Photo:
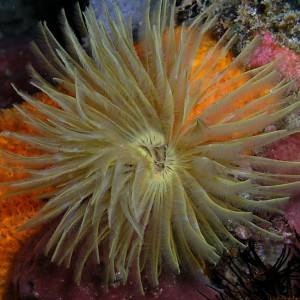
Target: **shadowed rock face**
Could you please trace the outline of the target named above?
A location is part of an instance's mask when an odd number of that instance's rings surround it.
[[[27,68],[27,64],[32,64],[44,73],[45,79],[49,79],[46,72],[41,69],[43,64],[37,62],[36,57],[32,52],[30,44],[31,40],[35,40],[39,39],[38,27],[37,24],[39,20],[46,21],[48,25],[54,32],[58,31],[59,24],[57,16],[63,6],[68,13],[72,14],[74,9],[74,3],[79,2],[82,7],[89,1],[83,0],[76,1],[74,0],[66,0],[60,1],[56,0],[50,1],[28,1],[14,0],[10,1],[0,0],[0,91],[0,108],[4,108],[11,107],[14,103],[22,101],[13,89],[10,83],[14,83],[18,88],[23,89],[30,93],[38,92],[29,84],[30,78]]]
[[[31,1],[22,1],[18,0],[8,1],[0,0],[0,101],[0,108],[5,108],[10,107],[15,103],[23,100],[16,94],[11,85],[12,82],[20,89],[31,93],[38,92],[29,84],[30,78],[26,66],[32,64],[43,72],[46,80],[47,78],[47,72],[43,71],[40,62],[36,62],[35,55],[31,52],[30,41],[39,39],[39,34],[36,29],[38,20],[45,20],[58,39],[61,40],[58,18],[57,16],[63,6],[66,11],[66,13],[72,15],[74,10],[74,3],[79,2],[83,8],[90,2],[87,0],[81,0],[77,1],[73,0]],[[144,8],[147,0],[130,1],[119,0],[118,2],[127,21],[132,14],[134,21],[134,27],[136,31],[138,27],[140,19],[144,12]],[[105,14],[101,9],[102,1],[93,0],[91,2],[99,12],[98,16],[105,19]],[[110,11],[113,7],[112,1],[107,1],[108,8]]]
[[[12,106],[12,104],[18,101],[21,101],[21,97],[17,96],[11,85],[12,81],[13,82],[22,89],[26,88],[30,88],[30,84],[28,82],[30,78],[27,73],[26,65],[33,62],[34,58],[29,45],[30,40],[27,38],[11,38],[9,39],[4,39],[0,40],[0,108],[4,108]]]
[[[206,287],[202,278],[199,280],[194,279],[190,276],[176,276],[167,271],[163,271],[160,277],[160,285],[152,288],[144,277],[144,285],[145,297],[141,296],[140,290],[135,275],[131,273],[125,285],[117,282],[107,291],[104,286],[104,265],[99,265],[89,260],[86,267],[83,272],[80,286],[77,285],[72,278],[73,274],[72,262],[69,269],[52,263],[49,258],[44,255],[45,246],[55,228],[55,224],[51,224],[54,225],[44,229],[29,241],[16,256],[15,263],[12,269],[5,299],[29,299],[52,300],[60,299],[65,300],[70,299],[74,300],[119,299],[198,299],[205,299],[197,292],[199,290],[211,299],[215,299],[215,292]]]
[[[27,1],[17,0],[6,1],[0,0],[0,12],[1,16],[0,21],[0,38],[5,35],[10,36],[17,36],[23,34],[27,32],[34,27],[36,21],[33,16],[34,12],[33,6]]]

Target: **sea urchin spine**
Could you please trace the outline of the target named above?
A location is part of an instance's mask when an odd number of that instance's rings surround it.
[[[177,273],[184,269],[194,272],[217,262],[221,253],[235,246],[244,247],[226,227],[228,220],[234,225],[244,225],[272,238],[281,238],[278,234],[267,230],[268,222],[256,215],[256,211],[281,212],[282,206],[291,194],[300,191],[299,163],[277,161],[255,156],[255,152],[262,147],[297,131],[281,130],[264,134],[264,128],[299,108],[300,104],[293,93],[296,89],[295,82],[285,82],[276,70],[276,62],[245,72],[235,72],[248,60],[259,41],[258,37],[222,71],[217,68],[226,58],[235,38],[229,31],[206,51],[202,50],[216,19],[208,16],[209,10],[192,21],[175,28],[174,14],[175,6],[167,1],[159,1],[152,15],[148,5],[140,32],[140,43],[135,47],[130,27],[125,24],[118,10],[116,20],[109,25],[110,33],[96,20],[93,10],[88,7],[84,13],[81,27],[84,47],[79,42],[64,16],[62,17],[67,45],[66,50],[59,44],[45,25],[41,27],[47,52],[35,48],[53,76],[53,86],[32,69],[32,84],[52,99],[60,108],[53,107],[36,100],[34,96],[18,91],[24,100],[36,108],[45,118],[16,106],[22,115],[40,134],[36,136],[5,132],[3,136],[19,139],[45,150],[49,154],[36,157],[23,157],[19,155],[4,153],[8,167],[14,167],[14,162],[22,163],[31,176],[24,180],[8,183],[14,194],[54,186],[53,190],[40,196],[51,199],[23,228],[61,218],[45,250],[57,264],[73,265],[78,284],[87,259],[91,257],[104,264],[108,284],[116,280],[116,273],[121,281],[126,282],[129,271],[135,272],[141,282],[141,274],[146,275],[152,284],[157,285],[163,263]],[[166,11],[171,11],[169,18]]]

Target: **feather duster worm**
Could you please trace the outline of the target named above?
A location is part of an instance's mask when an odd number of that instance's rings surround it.
[[[275,62],[259,68],[237,74],[234,70],[245,64],[259,42],[258,37],[220,73],[215,67],[228,57],[228,52],[236,38],[229,31],[216,43],[211,45],[204,54],[198,51],[217,20],[208,16],[209,10],[191,22],[175,28],[174,13],[175,5],[161,0],[151,15],[147,6],[138,46],[134,45],[130,26],[125,24],[117,8],[117,19],[109,25],[110,33],[97,21],[91,7],[85,10],[82,21],[82,46],[63,15],[62,21],[67,44],[66,50],[58,43],[46,26],[41,26],[46,49],[35,48],[52,74],[54,83],[63,88],[65,92],[45,80],[32,69],[33,84],[54,101],[60,108],[42,103],[26,93],[17,91],[24,99],[46,117],[42,118],[17,106],[24,118],[40,133],[35,136],[3,131],[2,136],[27,142],[49,153],[35,157],[4,153],[8,167],[15,168],[14,163],[22,164],[24,169],[32,175],[28,178],[8,184],[13,194],[54,186],[53,190],[40,196],[51,199],[23,228],[27,228],[61,218],[45,250],[55,263],[74,267],[75,280],[79,283],[86,262],[90,257],[104,264],[107,284],[118,280],[125,283],[129,272],[136,272],[142,288],[141,275],[145,275],[152,284],[157,285],[163,264],[178,274],[183,269],[195,272],[217,262],[221,253],[237,246],[243,247],[226,226],[229,221],[233,226],[243,224],[269,238],[280,239],[280,235],[268,229],[269,223],[257,215],[257,211],[279,212],[290,195],[300,189],[299,163],[277,161],[253,156],[262,147],[298,130],[281,130],[264,134],[264,128],[299,108],[300,104],[293,94],[296,88],[296,83],[282,81]]]

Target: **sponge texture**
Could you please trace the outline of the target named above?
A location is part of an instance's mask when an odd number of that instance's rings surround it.
[[[26,195],[17,195],[6,199],[2,197],[6,192],[5,188],[0,185],[0,195],[1,199],[0,208],[0,299],[3,294],[10,267],[16,254],[20,248],[28,239],[31,235],[39,230],[39,227],[30,230],[18,231],[18,227],[25,223],[31,217],[44,206],[44,201],[35,199],[37,192],[32,192]],[[15,108],[4,110],[0,117],[0,131],[15,131],[30,134],[37,134],[29,125],[24,122]],[[25,142],[0,137],[0,149],[28,156],[34,156],[44,154],[41,150],[28,147]],[[26,173],[0,166],[0,182],[14,181],[26,177]],[[36,95],[44,102],[50,102],[49,98],[42,94]],[[23,106],[30,110],[34,110],[31,106],[24,102]],[[0,153],[0,165],[4,164]]]

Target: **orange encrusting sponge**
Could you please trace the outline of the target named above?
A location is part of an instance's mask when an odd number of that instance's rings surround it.
[[[6,192],[6,188],[2,185],[0,188],[1,201],[0,206],[0,299],[2,298],[11,265],[15,255],[23,244],[27,241],[30,236],[39,230],[39,228],[28,230],[18,231],[17,229],[22,225],[39,210],[40,210],[45,203],[41,200],[34,199],[40,191],[32,192],[25,195],[19,195],[7,198],[2,197]],[[2,110],[0,117],[0,131],[10,131],[28,134],[35,134],[34,130],[25,122],[15,108]],[[25,142],[9,139],[4,137],[0,137],[0,149],[11,152],[29,156],[34,156],[43,154],[44,152],[29,146]],[[23,178],[27,176],[26,172],[18,171],[0,166],[0,182],[15,181]],[[50,99],[42,93],[36,95],[41,101],[49,103]],[[29,110],[34,111],[33,107],[26,103],[21,104]],[[0,152],[0,165],[5,164],[2,157]]]
[[[190,119],[200,115],[204,112],[212,105],[241,87],[254,76],[251,74],[247,74],[243,65],[243,62],[237,64],[228,71],[222,78],[211,83],[211,78],[218,78],[218,74],[221,74],[223,70],[231,64],[234,59],[233,53],[227,51],[225,55],[221,55],[222,49],[219,47],[215,53],[209,56],[208,54],[212,48],[216,46],[217,42],[212,38],[210,33],[206,33],[203,37],[193,63],[190,83],[195,83],[196,87],[199,80],[203,82],[202,90],[208,89],[205,94],[200,103],[197,104],[189,116]],[[270,89],[274,86],[273,80],[269,80],[269,82],[264,82],[264,86],[259,86],[259,88],[252,86],[252,89],[247,91],[241,98],[235,98],[235,101],[230,103],[230,105],[223,107],[222,112],[210,117],[208,121],[211,126],[217,123],[224,117],[232,114],[233,118],[227,123],[240,120],[247,118],[266,105],[266,101],[264,104],[257,104],[251,109],[246,110],[244,114],[235,116],[235,111],[252,102],[256,99],[269,93]],[[214,63],[214,61],[218,61],[214,67],[210,71],[209,75],[206,79],[205,77],[208,71]],[[270,106],[279,100],[275,97],[268,102]],[[222,59],[217,58],[220,55]]]

